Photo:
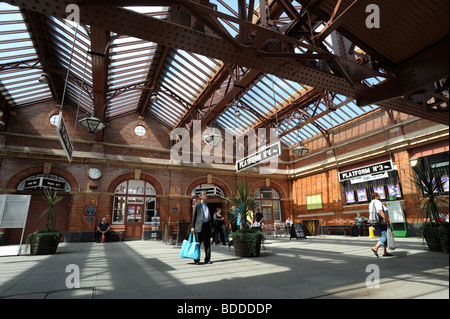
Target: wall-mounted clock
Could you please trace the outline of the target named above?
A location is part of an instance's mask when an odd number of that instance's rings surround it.
[[[100,169],[96,168],[91,168],[88,170],[88,174],[89,178],[96,180],[100,178],[102,175],[102,173]]]

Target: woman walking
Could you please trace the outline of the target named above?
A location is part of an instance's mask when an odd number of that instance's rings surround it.
[[[372,200],[369,206],[369,218],[370,222],[373,226],[380,237],[378,242],[375,246],[371,248],[372,252],[378,257],[378,248],[383,247],[383,256],[393,256],[387,252],[387,228],[390,224],[387,212],[387,207],[384,206],[380,200],[380,195],[376,192],[371,193]],[[379,214],[379,216],[376,215]]]

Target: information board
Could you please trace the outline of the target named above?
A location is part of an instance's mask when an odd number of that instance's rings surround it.
[[[0,256],[5,256],[18,255],[22,244],[28,213],[31,197],[31,195],[14,195],[7,194],[3,195],[0,195],[0,228],[21,228],[22,232],[20,241],[19,245],[0,247]]]
[[[303,227],[304,226],[300,223],[294,223],[291,229],[290,239],[294,238],[301,239],[306,239],[306,236]]]
[[[389,217],[391,223],[401,223],[405,222],[405,218],[402,207],[400,201],[391,201],[386,203],[387,205]]]
[[[390,201],[386,203],[388,210],[388,215],[391,223],[392,229],[394,236],[399,237],[408,237],[409,235],[407,228],[406,221],[402,206],[400,201]]]

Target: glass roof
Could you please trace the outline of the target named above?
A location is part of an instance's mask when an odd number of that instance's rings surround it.
[[[107,49],[109,53],[105,116],[106,121],[140,110],[150,87],[154,87],[159,99],[155,101],[149,100],[148,105],[144,105],[145,113],[171,128],[175,128],[197,99],[225,64],[221,61],[185,51],[170,48],[162,61],[160,56],[161,48],[159,44],[128,36],[110,33],[111,40]],[[267,74],[261,74],[241,93],[236,95],[234,101],[230,101],[222,112],[214,119],[216,124],[231,132],[243,132],[262,122],[270,119],[283,131],[291,130],[308,118],[326,112],[323,116],[282,137],[282,142],[287,145],[292,145],[302,139],[311,137],[375,108],[375,106],[357,107],[353,101],[348,101],[344,96],[335,95],[333,103],[340,106],[335,112],[327,112],[327,107],[322,100],[317,104],[317,108],[307,107],[301,110],[295,110],[287,118],[279,119],[278,112],[310,90],[307,86]],[[0,2],[0,90],[12,107],[53,98],[48,84],[41,84],[37,80],[42,72],[42,66],[32,39],[32,34],[25,23],[22,13],[17,8]],[[92,111],[93,93],[92,56],[88,52],[91,46],[89,26],[79,26],[63,19],[45,16],[46,31],[54,55],[54,60],[63,76],[69,67],[71,71],[66,94],[67,102],[87,113]],[[203,108],[211,107],[220,102],[226,93],[233,89],[231,74],[216,92],[209,97]],[[160,19],[168,19],[168,7],[125,7],[128,9]],[[211,0],[212,5],[217,5],[217,10],[234,17],[238,17],[237,8],[238,1]],[[239,33],[239,25],[219,18],[219,20],[233,38]],[[292,20],[285,13],[276,21],[279,28]],[[152,77],[159,61],[163,63],[155,84]],[[333,52],[331,41],[328,37],[324,44]],[[371,78],[368,83],[374,85],[383,79]],[[301,5],[295,0],[292,4],[300,11]],[[259,17],[259,8],[255,7],[254,17]],[[324,24],[317,24],[316,32],[323,28]],[[306,52],[303,48],[297,47],[295,52]],[[236,110],[240,111],[240,116],[236,118]],[[247,72],[246,68],[241,68],[241,73]],[[73,57],[70,59],[73,46]]]
[[[42,68],[29,32],[23,20],[22,14],[17,8],[8,4],[0,2],[0,90],[8,102],[12,106],[19,106],[45,100],[52,99],[52,95],[50,90],[48,84],[43,84],[37,81],[42,73]]]

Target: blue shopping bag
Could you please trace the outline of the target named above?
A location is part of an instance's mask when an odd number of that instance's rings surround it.
[[[200,259],[200,243],[195,240],[195,235],[194,237],[192,241],[191,242],[192,232],[187,240],[183,240],[182,247],[181,246],[180,256],[181,258]]]

